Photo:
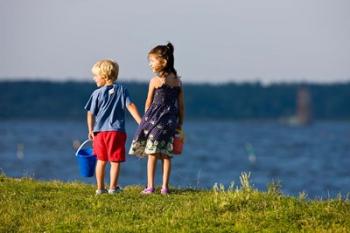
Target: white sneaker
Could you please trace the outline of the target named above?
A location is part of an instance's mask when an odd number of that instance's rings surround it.
[[[104,194],[109,192],[105,189],[101,189],[103,190],[96,190],[96,195],[99,195]]]
[[[122,192],[122,189],[118,186],[114,189],[109,189],[108,192],[110,194],[114,194]]]

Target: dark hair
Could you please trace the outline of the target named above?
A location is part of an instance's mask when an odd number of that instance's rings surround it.
[[[174,67],[174,48],[172,44],[172,43],[169,42],[165,45],[159,45],[153,48],[148,54],[149,55],[155,55],[160,58],[166,60],[166,64],[162,69],[160,73],[160,75],[165,76],[171,73],[174,73],[177,77],[177,72]]]

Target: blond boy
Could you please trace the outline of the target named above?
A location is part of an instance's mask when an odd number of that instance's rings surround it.
[[[125,111],[128,110],[139,125],[141,118],[136,106],[131,100],[128,92],[126,88],[120,84],[116,83],[119,71],[119,67],[117,63],[111,60],[100,60],[92,68],[92,74],[98,88],[91,95],[85,107],[87,114],[88,135],[89,139],[93,140],[93,148],[97,157],[96,172],[97,189],[96,194],[108,193],[113,194],[122,191],[118,185],[118,181],[120,169],[120,163],[125,162],[125,144],[126,140],[125,123]],[[110,170],[110,181],[109,190],[105,189],[104,179],[105,175],[105,167],[109,161],[111,165]]]

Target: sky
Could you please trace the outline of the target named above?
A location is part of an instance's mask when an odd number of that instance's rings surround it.
[[[172,41],[175,48],[175,67],[185,82],[207,82],[211,83],[234,82],[260,82],[264,83],[305,81],[326,83],[350,81],[350,1],[346,0],[188,0],[167,1],[169,0],[126,1],[108,0],[104,1],[88,0],[0,0],[0,79],[91,80],[91,67],[97,60],[106,58],[116,60],[120,66],[119,78],[125,81],[148,81],[153,75],[148,67],[147,54],[154,46]]]

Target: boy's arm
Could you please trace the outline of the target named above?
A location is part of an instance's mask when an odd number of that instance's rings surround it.
[[[183,89],[181,86],[181,90],[179,94],[178,99],[179,115],[179,123],[178,128],[181,129],[183,124],[184,118],[184,94]]]
[[[88,138],[91,140],[95,139],[94,138],[93,129],[95,121],[95,119],[94,115],[90,112],[88,110],[87,114],[87,118],[88,134]]]
[[[141,120],[141,117],[135,104],[131,102],[128,106],[127,104],[127,108],[130,113],[137,123],[140,124]]]

